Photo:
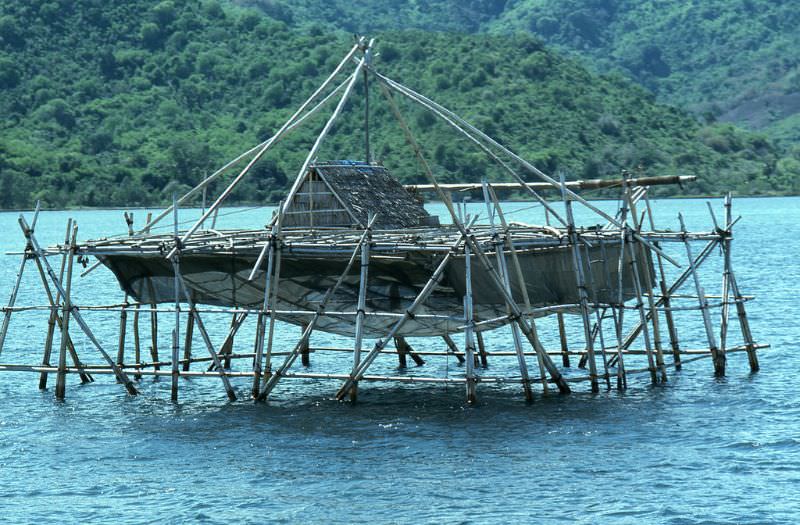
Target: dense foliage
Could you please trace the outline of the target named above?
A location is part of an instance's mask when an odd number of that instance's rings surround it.
[[[549,43],[576,52],[602,68],[619,67],[658,94],[662,100],[694,109],[707,117],[734,121],[796,143],[800,137],[800,126],[796,116],[800,114],[800,11],[796,2],[787,0],[693,0],[682,2],[665,2],[657,0],[519,0],[508,2],[503,12],[489,23],[491,30],[504,32],[518,30],[531,31]]]
[[[369,2],[354,2],[346,0],[237,0],[241,4],[255,5],[291,23],[299,25],[315,23],[356,32],[406,28],[441,31],[510,33],[522,31],[535,34],[547,44],[580,57],[599,72],[618,70],[654,91],[662,101],[692,110],[705,118],[735,122],[753,129],[762,129],[771,136],[792,144],[800,140],[800,12],[796,2],[788,0],[693,0],[669,2],[653,0],[380,0]]]
[[[238,153],[270,136],[325,76],[352,44],[352,36],[315,29],[298,29],[272,17],[208,0],[132,0],[111,3],[100,0],[0,0],[0,175],[0,207],[28,206],[37,198],[47,205],[140,205],[166,202],[174,192],[180,193]],[[574,177],[609,176],[624,168],[641,168],[651,174],[699,174],[703,180],[689,189],[700,194],[730,188],[747,194],[800,191],[800,160],[790,156],[782,158],[766,137],[743,132],[727,125],[703,125],[681,111],[655,103],[651,94],[618,76],[593,76],[576,62],[548,51],[533,37],[392,32],[380,35],[378,65],[385,73],[443,102],[549,171],[565,169]],[[428,114],[402,103],[403,109],[443,180],[478,180],[481,176],[499,177],[486,160]],[[277,201],[293,178],[323,119],[317,116],[256,165],[254,173],[233,197],[239,202]],[[372,84],[372,152],[404,180],[421,180],[419,170],[376,86]],[[363,158],[363,94],[357,90],[346,115],[320,153],[320,158]]]

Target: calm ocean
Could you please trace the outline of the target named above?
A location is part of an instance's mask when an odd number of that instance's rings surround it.
[[[357,405],[331,400],[339,383],[309,380],[281,383],[267,405],[247,401],[248,382],[235,382],[240,401],[229,403],[219,380],[182,380],[179,403],[169,402],[169,380],[142,379],[140,396],[130,397],[108,375],[82,387],[76,376],[68,376],[66,402],[55,402],[52,387],[40,393],[35,374],[0,373],[0,522],[7,523],[270,523],[653,523],[676,524],[705,523],[800,524],[800,367],[798,305],[800,298],[800,198],[741,199],[734,200],[734,215],[744,216],[735,229],[734,266],[743,293],[757,296],[747,307],[756,340],[773,345],[759,354],[762,371],[750,375],[745,354],[730,355],[728,377],[716,380],[709,359],[689,364],[662,386],[650,386],[646,375],[633,377],[625,394],[613,390],[591,395],[587,384],[579,384],[571,396],[550,395],[526,404],[518,387],[478,385],[479,405],[467,408],[461,387],[362,384]],[[37,230],[44,245],[62,240],[67,216],[78,220],[81,240],[126,230],[121,211],[43,212]],[[33,362],[40,359],[47,319],[40,314],[15,316],[0,362]],[[703,200],[663,200],[653,203],[660,226],[678,228],[676,214],[683,209],[690,229],[710,229],[709,213]],[[108,271],[97,271],[79,281],[79,302],[117,302],[122,296]],[[0,252],[19,251],[24,244],[15,213],[0,213]],[[87,312],[89,322],[110,348],[115,347],[119,320]],[[0,299],[5,305],[19,264],[19,255],[1,255]],[[265,211],[230,209],[220,224],[260,226],[269,218]],[[31,265],[17,304],[43,304],[43,294]],[[424,368],[406,373],[463,374],[456,360],[431,358]],[[680,336],[685,348],[704,345],[701,324],[683,321]],[[325,373],[332,366],[346,366],[350,355],[312,355],[312,370]],[[538,211],[516,202],[514,220],[539,221]],[[720,277],[709,270],[703,277],[708,293],[719,293]],[[490,349],[508,349],[508,334],[487,338]],[[79,353],[98,362],[90,344],[75,337]],[[280,327],[278,343],[297,337],[297,327]],[[486,373],[496,374],[515,364],[497,359]],[[378,361],[377,372],[393,372],[397,361]],[[329,345],[337,339],[320,333],[312,344]],[[171,334],[164,328],[159,345],[166,351]],[[411,339],[420,348],[438,348],[438,343]],[[213,336],[218,341],[228,322],[220,320]],[[249,352],[247,333],[236,342]],[[137,225],[143,223],[145,211],[136,210]],[[185,211],[182,220],[197,216],[197,211]],[[545,343],[558,345],[550,330]],[[471,203],[469,212],[481,212],[483,207]],[[721,201],[713,202],[722,217]]]

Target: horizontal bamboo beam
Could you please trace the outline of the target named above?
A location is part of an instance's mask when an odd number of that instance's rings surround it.
[[[654,176],[628,179],[627,186],[646,186],[680,184],[696,181],[697,176]],[[573,189],[587,190],[596,189],[622,187],[623,179],[586,179],[588,180],[566,181],[566,187]],[[445,183],[437,185],[443,190],[456,191],[477,191],[482,189],[482,183]],[[536,191],[549,190],[560,190],[560,187],[544,182],[528,182],[526,186]],[[436,191],[432,184],[404,185],[407,190],[422,192],[432,192]],[[520,189],[520,183],[489,183],[493,189],[513,190]]]

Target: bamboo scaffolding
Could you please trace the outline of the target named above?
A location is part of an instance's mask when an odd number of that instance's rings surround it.
[[[750,298],[739,291],[731,263],[732,218],[730,196],[725,199],[725,224],[719,224],[709,204],[714,229],[688,233],[681,217],[681,231],[657,230],[646,189],[651,185],[688,182],[694,177],[646,177],[580,181],[555,180],[445,107],[377,72],[372,61],[372,42],[362,37],[328,77],[272,137],[222,167],[153,218],[150,213],[139,231],[133,228],[133,214],[124,213],[127,230],[123,235],[78,243],[76,225],[69,221],[63,244],[43,249],[34,236],[38,207],[30,227],[19,217],[26,244],[0,329],[0,353],[4,347],[11,317],[27,312],[49,320],[41,364],[0,364],[0,370],[38,373],[44,389],[49,374],[56,374],[56,398],[64,399],[67,375],[78,373],[84,382],[92,380],[91,374],[114,375],[130,394],[138,393],[127,374],[134,378],[170,376],[171,399],[177,402],[180,377],[220,379],[230,401],[237,399],[234,381],[252,382],[252,398],[264,401],[283,379],[341,380],[336,398],[357,400],[360,381],[414,384],[464,384],[467,404],[477,402],[477,383],[522,385],[526,400],[533,400],[532,382],[540,382],[546,394],[552,381],[565,394],[575,384],[586,383],[597,393],[601,376],[609,388],[612,374],[621,390],[627,387],[629,375],[649,373],[652,382],[665,382],[667,367],[711,357],[718,375],[724,373],[726,354],[746,352],[752,372],[758,370],[757,350],[768,347],[753,340],[744,305]],[[331,191],[343,208],[327,205],[314,186],[300,188],[312,166],[334,167],[315,163],[322,145],[342,114],[359,81],[363,81],[365,159],[371,161],[369,75],[373,75],[429,184],[407,186],[414,192],[433,192],[443,203],[453,225],[376,229],[374,209],[351,211],[338,193]],[[335,97],[339,99],[304,160],[286,200],[282,201],[265,229],[217,230],[221,205],[266,152]],[[395,94],[429,111],[493,160],[512,183],[440,184],[397,104]],[[94,256],[101,260],[82,275],[101,265],[103,258],[128,257],[163,265],[165,258],[172,267],[172,297],[146,279],[141,301],[131,285],[122,303],[77,305],[73,281],[74,262]],[[385,266],[416,260],[427,261],[413,295],[405,293],[403,307],[368,308],[371,276]],[[196,281],[189,258],[210,256],[234,260],[248,269],[235,277],[233,301],[220,300],[221,306],[197,305],[204,292]],[[568,292],[559,292],[558,304],[533,294],[536,276],[521,266],[541,253],[562,254],[576,280]],[[292,298],[297,264],[326,257],[345,268],[320,301]],[[508,221],[494,189],[521,189],[545,210],[545,226]],[[369,372],[381,355],[396,358],[403,369],[409,356],[419,365],[438,356],[448,360],[445,377],[429,377],[415,368],[396,375]],[[680,349],[675,312],[701,312],[709,348]],[[80,312],[119,313],[115,360],[111,359]],[[698,269],[718,245],[722,247],[723,269],[720,295],[706,294],[699,283]],[[16,305],[28,259],[35,262],[47,297],[46,304]],[[578,194],[578,190],[621,187],[623,196],[616,213],[608,213]],[[464,200],[456,209],[449,192],[482,191],[488,220],[479,225]],[[87,365],[79,360],[69,330],[76,323],[104,360]],[[681,264],[666,252],[667,243],[681,243],[689,264],[668,287],[664,263]],[[202,190],[203,212],[180,232],[179,207]],[[213,180],[240,163],[246,164],[207,208],[206,191]],[[545,348],[538,335],[537,320],[552,315],[558,330],[557,348]],[[315,330],[329,330],[351,338],[352,344],[312,347],[310,337]],[[565,317],[579,314],[586,342],[584,348],[570,348]],[[416,325],[443,339],[445,348],[408,344]],[[608,223],[578,228],[572,202],[579,203]],[[328,208],[346,212],[353,221],[346,227],[319,224]],[[150,357],[142,361],[139,322],[142,313],[150,320]],[[290,343],[278,337],[278,320],[303,326],[299,339]],[[170,355],[158,358],[159,325],[172,325]],[[213,343],[203,318],[221,320],[221,314],[230,320],[210,333],[228,333],[218,348]],[[245,325],[256,324],[252,351],[236,352],[234,340],[240,343]],[[308,367],[313,353],[317,369],[345,360],[344,372],[292,369],[298,358]],[[589,374],[559,370],[551,358],[556,357],[568,369],[571,355],[588,364]],[[728,349],[732,305],[742,333],[743,344]],[[457,293],[463,292],[463,311],[437,307],[443,295]],[[563,216],[538,192],[559,189],[564,206]],[[663,314],[673,356],[671,365],[664,363],[661,335]],[[126,362],[127,322],[133,309],[133,362]],[[150,229],[172,212],[172,232],[153,234]],[[194,356],[191,348],[196,327],[209,354]],[[719,346],[715,340],[709,312],[720,309]],[[507,326],[511,337],[499,343],[488,339],[495,329]],[[56,328],[61,332],[58,364],[50,363]],[[450,355],[464,365],[463,373],[450,378]],[[330,89],[351,60],[357,65],[336,88]],[[606,342],[606,320],[613,319],[616,343]],[[624,314],[634,310],[633,328],[624,333]],[[538,377],[530,375],[527,359],[537,357]],[[690,278],[695,282],[694,293],[677,293]],[[295,196],[311,206],[307,211],[291,207]],[[363,351],[367,336],[381,335],[367,353]],[[464,347],[461,351],[450,335],[463,331]],[[695,257],[690,243],[702,241],[708,243]],[[619,244],[619,254],[609,259],[608,243]],[[61,258],[58,276],[47,259]],[[188,312],[181,353],[182,312]],[[543,182],[525,182],[522,174],[533,174]],[[595,361],[598,350],[603,358],[602,376]],[[439,285],[456,275],[463,283]],[[296,223],[297,214],[309,214],[309,221]],[[348,292],[336,296],[346,279]],[[326,309],[334,295],[338,306]],[[284,358],[275,371],[271,361]],[[350,275],[357,260],[360,271]],[[646,217],[651,231],[642,230]],[[617,273],[612,279],[611,260]]]

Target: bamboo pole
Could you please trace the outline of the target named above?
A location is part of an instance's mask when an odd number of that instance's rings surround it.
[[[488,361],[485,343],[482,333],[479,331],[475,331],[475,337],[477,344],[478,349],[478,353],[480,360],[480,364],[482,368],[488,368]]]
[[[475,127],[448,109],[416,92],[378,73],[373,68],[369,69],[390,87],[418,104],[425,107],[448,123],[457,131],[472,141],[477,142],[475,138],[470,135],[468,131],[475,133],[478,137],[495,147],[516,161],[527,170],[556,187],[560,186],[558,182],[544,173],[524,159],[515,154]],[[621,227],[618,221],[584,199],[568,188],[564,187],[563,190],[569,195],[570,199],[579,202],[589,209],[615,225]],[[679,263],[636,233],[634,233],[636,239],[658,253],[677,267],[681,267]],[[512,174],[524,188],[527,188],[526,184],[512,169]],[[549,211],[554,214],[554,209]],[[545,201],[542,199],[543,206]]]
[[[726,220],[726,236],[725,240],[722,244],[725,257],[725,262],[729,277],[729,285],[734,298],[735,304],[737,311],[737,316],[748,356],[749,364],[751,372],[755,373],[760,369],[756,351],[757,346],[754,342],[746,312],[743,299],[734,274],[731,263],[731,245],[732,227],[733,223],[732,218],[732,198],[730,193],[728,193],[725,200]]]
[[[184,348],[184,362],[182,367],[182,371],[190,371],[190,363],[192,352],[193,335],[194,325],[194,318],[193,313],[189,310],[186,321]]]
[[[301,365],[304,367],[309,367],[310,365],[309,340],[311,333],[309,330],[309,338],[306,338],[300,349],[301,361]],[[302,325],[301,336],[306,330],[308,325]]]
[[[592,301],[594,304],[596,334],[599,338],[604,371],[604,376],[608,388],[611,389],[610,380],[610,376],[604,336],[602,322],[605,311],[601,314],[599,305],[599,301],[597,291],[597,286],[595,285],[591,257],[588,246],[584,245],[584,252],[587,263],[587,283],[590,290],[592,290]]]
[[[12,311],[10,308],[13,308],[16,302],[17,295],[21,284],[24,270],[28,257],[23,254],[19,269],[16,275],[16,279],[8,303],[7,302],[9,308],[5,312],[1,330],[0,331],[0,355],[2,352],[6,338],[6,336],[10,323]]]
[[[270,310],[270,339],[272,335],[272,326],[274,326],[273,313],[276,305],[272,301],[272,276],[276,260],[280,261],[278,245],[280,241],[278,235],[282,223],[280,219],[271,229],[268,241],[265,246],[268,250],[267,261],[267,269],[265,273],[264,298],[261,309],[258,314],[255,348],[255,355],[253,363],[254,378],[251,392],[253,400],[259,398],[261,376],[266,324],[265,319],[265,311]],[[260,262],[255,265],[248,280],[252,280]],[[269,361],[266,370],[266,374],[270,372]]]
[[[372,238],[372,230],[371,227],[367,229],[367,237],[361,248],[361,253],[359,283],[359,290],[357,304],[357,313],[355,327],[355,333],[353,361],[353,368],[356,369],[360,365],[363,340],[363,325],[365,316],[366,302],[366,296],[368,285],[369,272],[370,250]],[[351,402],[356,402],[358,393],[358,383],[355,381],[350,391],[350,398]],[[366,148],[369,153],[368,139],[366,139],[367,143]],[[367,88],[365,71],[365,93]]]
[[[133,323],[134,343],[134,356],[135,364],[138,365],[141,363],[141,345],[139,325],[140,311],[140,305],[138,302],[134,309]],[[142,376],[138,373],[134,375],[134,380],[141,380]]]
[[[570,362],[568,350],[568,343],[563,312],[559,311],[557,314],[557,320],[559,332],[559,337],[562,350],[562,363],[564,367],[570,367]]]
[[[334,79],[341,71],[358,49],[358,43],[340,63],[334,71],[323,83],[284,124],[279,130],[253,157],[216,200],[184,235],[181,239],[181,243],[185,243],[205,221],[210,216],[216,212],[220,205],[224,202],[250,170],[263,156],[267,151],[287,130],[292,123]],[[324,130],[322,136],[326,134],[335,119],[341,111],[351,91],[358,72],[363,68],[364,59],[362,59],[344,93],[331,119]],[[297,191],[298,182],[306,172],[301,169],[301,173],[289,193],[290,197]],[[170,259],[177,247],[176,246],[166,257]],[[318,145],[309,153],[315,153]]]
[[[662,258],[660,254],[656,254],[657,264],[659,272],[659,285],[662,295],[662,302],[665,308],[664,313],[673,356],[673,362],[676,370],[681,370],[680,355],[680,346],[676,326],[672,312],[670,309],[671,303],[671,297],[667,288],[665,271]],[[645,193],[644,198],[647,214],[649,218],[649,223],[652,230],[656,230],[652,209],[648,195]]]
[[[624,390],[627,386],[627,380],[625,367],[623,357],[622,320],[624,309],[622,304],[613,304],[613,300],[609,299],[617,342],[617,355],[609,361],[609,366],[613,366],[615,359],[617,363],[617,390]],[[605,278],[605,282],[610,298],[612,293],[613,289],[610,269],[608,263],[608,256],[605,243],[602,239],[599,243],[601,251],[601,257],[603,264],[603,270]],[[622,293],[620,289],[618,293],[618,300],[622,300]],[[620,257],[624,257],[624,252],[620,251]],[[564,351],[562,345],[562,352]]]
[[[363,234],[356,245],[348,262],[344,270],[331,288],[329,288],[322,300],[317,307],[314,317],[310,320],[300,339],[281,365],[274,373],[268,377],[265,376],[266,381],[258,397],[259,400],[265,400],[270,393],[292,365],[300,353],[303,345],[305,344],[319,319],[324,313],[328,302],[333,296],[341,285],[346,277],[349,273],[360,251],[361,247],[368,237],[370,229],[374,223],[377,215],[375,215],[364,230]],[[352,387],[353,383],[348,383],[344,391],[340,390],[341,394],[340,400],[349,393]]]
[[[465,281],[464,312],[466,329],[465,332],[465,348],[466,360],[465,364],[466,388],[466,392],[467,402],[471,404],[477,402],[476,393],[475,358],[474,325],[472,287],[471,253],[468,244],[465,242],[464,249],[465,273]]]
[[[56,294],[55,303],[51,302],[48,324],[48,329],[45,342],[43,359],[42,362],[43,366],[49,366],[52,350],[52,346],[55,330],[56,320],[59,316],[58,311],[58,305],[60,302],[60,295]],[[66,265],[66,251],[62,253],[59,275],[59,281],[63,282],[63,277]],[[64,246],[69,243],[72,227],[72,219],[68,218],[65,235]],[[42,281],[44,285],[49,299],[51,295],[49,287],[46,283],[46,279],[41,265],[37,265]],[[42,372],[40,376],[39,389],[43,390],[46,389],[48,378],[47,372]],[[35,223],[33,228],[35,232]]]
[[[452,258],[465,238],[463,233],[459,238],[448,253],[444,256],[420,292],[415,298],[411,305],[407,308],[402,318],[395,323],[385,338],[377,341],[374,347],[364,358],[358,368],[353,370],[337,393],[337,399],[342,400],[349,391],[355,381],[359,381],[374,360],[387,344],[408,320],[412,319],[416,310],[423,304],[443,278],[444,271]],[[468,356],[465,365],[469,368],[472,356]]]
[[[693,262],[692,250],[688,239],[684,239],[684,243],[688,259],[690,262],[690,269],[693,278],[707,338],[714,366],[716,376],[725,376],[725,371],[726,358],[724,350],[718,347],[712,326],[708,308],[708,303],[697,272],[697,267]],[[682,232],[686,232],[685,223],[681,213],[678,216]]]
[[[449,335],[445,333],[442,337],[449,351],[445,354],[451,354],[455,355],[457,359],[460,364],[465,364],[465,358],[459,352],[458,347]]]
[[[492,199],[490,195],[490,188],[484,179],[483,184],[483,191],[484,199],[495,243],[495,248],[498,265],[503,282],[510,295],[513,296],[510,277],[505,256],[504,248],[505,242],[500,240],[495,228],[494,215],[492,212]],[[512,332],[512,337],[522,379],[524,392],[527,402],[533,401],[533,395],[530,383],[527,365],[522,347],[521,340],[517,326],[512,324],[511,328]],[[524,292],[526,308],[526,312],[530,311],[526,287],[524,280],[520,278],[520,285]],[[486,352],[483,343],[483,339],[480,332],[478,332],[479,337],[478,341],[484,360]],[[507,312],[511,315],[511,310],[507,307]],[[498,205],[495,209],[499,209]]]
[[[138,392],[122,369],[118,367],[101,345],[85,322],[80,312],[76,309],[72,309],[71,316],[77,322],[81,329],[100,353],[105,360],[110,366],[118,380],[124,385],[129,394],[136,395]],[[50,279],[57,290],[62,296],[66,296],[65,291],[51,266],[40,247],[34,233],[30,229],[24,216],[20,215],[18,219],[19,224],[26,238],[30,243],[31,249],[35,256],[37,264],[43,264]],[[75,355],[76,366],[81,366]],[[78,226],[73,226],[75,233]]]
[[[74,224],[68,248],[68,252],[65,291],[63,299],[61,334],[61,338],[55,392],[55,398],[62,401],[65,397],[67,341],[69,337],[69,323],[72,306],[71,305],[71,289],[74,257],[77,232],[77,225]]]
[[[635,241],[632,235],[624,244],[623,248],[627,248],[630,258],[629,266],[631,270],[636,302],[635,306],[639,314],[639,321],[642,326],[642,335],[644,340],[651,380],[654,384],[659,382],[656,361],[652,349],[650,335],[647,320],[647,313],[644,308],[643,294],[641,281],[636,253],[637,250],[632,246]],[[624,260],[625,250],[621,248],[620,259],[621,263]],[[622,235],[629,235],[630,230],[626,229]],[[622,283],[620,282],[620,293],[622,293],[623,287]],[[620,272],[620,281],[622,280],[622,272]]]
[[[535,323],[528,324],[518,306],[503,285],[497,273],[480,248],[472,235],[468,235],[465,226],[458,218],[453,207],[452,203],[441,189],[424,157],[418,144],[411,133],[393,98],[388,95],[388,100],[393,113],[405,135],[407,141],[415,151],[429,181],[438,188],[437,193],[441,201],[445,204],[450,215],[459,232],[465,239],[465,247],[468,243],[472,251],[477,255],[481,265],[485,268],[494,287],[502,294],[504,299],[513,312],[514,320],[519,326],[521,330],[540,356],[545,367],[562,393],[570,393],[569,387],[556,367],[545,353],[536,333]]]
[[[560,172],[560,177],[562,198],[564,203],[568,223],[567,230],[570,241],[570,247],[572,254],[572,261],[575,274],[580,307],[589,364],[591,389],[593,393],[599,392],[596,363],[589,314],[588,297],[582,259],[580,251],[580,240],[575,225],[571,201],[567,197],[564,172]]]
[[[660,379],[662,383],[667,381],[667,376],[663,356],[658,314],[653,297],[654,286],[651,277],[650,266],[648,263],[648,269],[644,273],[644,285],[648,291],[647,296],[648,304],[653,331],[653,339],[654,351],[657,369],[660,373]],[[626,194],[628,199],[634,230],[639,231],[641,228],[641,223],[638,216],[636,205],[631,196],[630,187],[626,185],[627,189]],[[646,253],[641,245],[637,244],[639,249],[643,262],[647,262]],[[626,178],[625,174],[622,178]]]
[[[179,375],[180,373],[179,367],[180,347],[179,343],[181,318],[180,313],[180,285],[177,279],[173,278],[173,284],[175,311],[175,322],[172,334],[171,383],[171,402],[178,402]],[[173,193],[173,233],[175,240],[176,246],[179,247],[178,242],[179,239],[178,232],[179,223],[177,197]],[[180,272],[180,249],[173,258],[172,262],[175,273]]]
[[[200,316],[195,307],[195,304],[180,272],[173,260],[173,265],[174,277],[178,280],[191,313],[195,318],[195,322],[219,375],[230,401],[235,401],[236,397],[235,393],[222,366],[216,351],[207,332]]]
[[[118,366],[123,366],[125,357],[124,357],[126,337],[127,321],[127,309],[124,305],[120,310],[120,318],[118,343],[117,362]],[[126,303],[128,299],[127,293],[125,296]]]
[[[15,306],[17,297],[23,276],[24,269],[28,258],[28,254],[24,253],[21,259],[19,270],[17,272],[15,282],[7,304],[8,308],[4,313],[4,317],[2,325],[0,329],[0,356],[2,353],[10,323],[12,311],[11,309]],[[40,202],[37,200],[31,225],[31,229],[35,230],[40,210]],[[26,244],[26,252],[28,246]],[[49,360],[49,356],[46,358]]]
[[[283,242],[282,232],[283,216],[278,214],[276,222],[277,226],[276,232],[275,259],[275,269],[271,281],[271,297],[269,305],[270,313],[265,361],[264,376],[266,381],[272,373],[272,351],[274,336],[274,331],[277,313],[276,312],[282,260]]]
[[[503,230],[503,242],[510,253],[513,266],[518,285],[520,288],[525,308],[525,313],[531,318],[533,312],[527,286],[512,235],[505,217],[502,207],[492,186],[488,184],[484,183],[485,191],[492,202]],[[541,357],[537,352],[536,356],[544,395],[549,393],[545,367]],[[512,337],[518,328],[512,324]],[[517,350],[515,341],[515,352]],[[507,309],[510,315],[510,310]]]

